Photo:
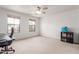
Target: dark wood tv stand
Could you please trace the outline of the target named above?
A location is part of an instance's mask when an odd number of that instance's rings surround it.
[[[74,33],[72,32],[61,32],[61,41],[71,43],[75,42],[73,41],[74,39]]]

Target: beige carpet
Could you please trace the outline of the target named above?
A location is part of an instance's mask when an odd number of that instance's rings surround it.
[[[23,40],[19,40],[14,42],[13,43],[12,45],[15,50],[16,50],[15,54],[54,54],[67,53],[72,53],[70,54],[75,53],[79,53],[79,45],[77,44],[73,44],[62,42],[61,41],[56,39],[52,39],[44,37],[38,36],[40,37],[35,37]]]

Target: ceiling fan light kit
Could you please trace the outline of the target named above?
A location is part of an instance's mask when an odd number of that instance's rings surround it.
[[[37,14],[42,14],[42,12],[40,11],[36,11]]]

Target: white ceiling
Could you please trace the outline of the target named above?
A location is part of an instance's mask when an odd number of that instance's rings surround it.
[[[23,13],[30,14],[35,16],[39,16],[41,15],[36,15],[35,13],[37,5],[0,5],[0,8],[2,8],[14,11]],[[78,9],[79,7],[79,6],[73,5],[45,5],[48,7],[46,15],[47,14],[53,14],[65,11],[74,9]]]

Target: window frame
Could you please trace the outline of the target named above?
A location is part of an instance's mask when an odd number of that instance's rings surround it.
[[[36,30],[36,20],[34,19],[29,19],[29,21],[34,21],[35,23],[35,25],[32,25],[29,24],[29,32],[35,32]],[[34,26],[34,29],[30,30],[30,25],[32,27],[33,26]]]
[[[20,20],[21,18],[20,17],[8,15],[7,18],[7,33],[9,33],[8,27],[9,25],[13,25],[14,26],[19,25],[18,31],[16,32],[17,31],[13,31],[16,33],[20,33]],[[8,21],[8,17],[16,19],[19,19],[19,24],[9,24]]]

